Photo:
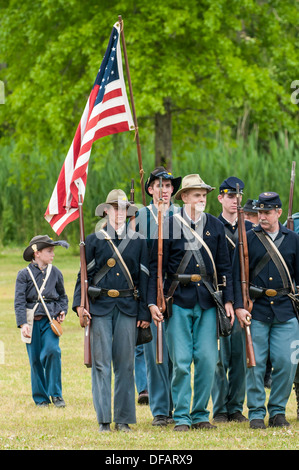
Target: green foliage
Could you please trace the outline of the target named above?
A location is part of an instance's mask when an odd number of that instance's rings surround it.
[[[4,1],[0,0],[0,78],[5,84],[5,105],[0,105],[0,155],[2,191],[0,198],[0,238],[4,241],[23,242],[37,232],[50,232],[49,225],[42,219],[107,46],[112,26],[122,14],[141,142],[144,169],[146,176],[154,166],[154,125],[156,113],[163,113],[165,98],[172,102],[172,127],[173,169],[177,173],[199,172],[205,180],[215,181],[215,186],[228,174],[236,173],[246,180],[249,195],[270,186],[282,192],[286,205],[291,161],[297,158],[298,140],[298,106],[291,102],[291,83],[297,79],[299,6],[291,0],[262,2],[255,0],[189,0],[187,9],[179,0],[163,0],[159,2],[91,0],[84,2],[73,0]],[[136,180],[136,201],[141,202],[136,148],[132,134],[104,138],[95,143],[92,150],[85,203],[86,232],[92,230],[95,224],[94,209],[112,187],[117,186],[129,192],[131,177]],[[63,231],[66,237],[75,237],[79,226],[74,222]],[[217,212],[216,201],[210,207]],[[287,134],[288,148],[284,143]]]

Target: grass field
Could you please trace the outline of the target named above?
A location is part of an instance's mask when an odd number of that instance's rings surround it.
[[[90,370],[83,365],[83,333],[76,316],[70,309],[63,327],[64,332],[61,338],[63,395],[67,405],[65,409],[57,409],[51,406],[47,409],[40,409],[35,406],[31,397],[30,375],[29,364],[25,347],[20,338],[20,330],[16,328],[13,304],[15,278],[18,270],[26,266],[22,258],[23,249],[3,250],[0,254],[0,384],[0,450],[93,450],[120,451],[147,450],[151,451],[168,450],[177,450],[186,454],[188,450],[299,450],[299,423],[296,419],[296,403],[293,391],[287,409],[287,417],[292,427],[285,429],[268,428],[264,430],[250,430],[248,423],[233,423],[218,425],[217,430],[207,431],[192,430],[187,433],[175,433],[171,425],[167,429],[151,427],[152,417],[148,406],[137,405],[137,424],[132,425],[133,432],[128,434],[117,432],[99,434],[92,402]],[[57,247],[54,263],[63,271],[67,293],[71,304],[74,285],[79,267],[79,257]]]

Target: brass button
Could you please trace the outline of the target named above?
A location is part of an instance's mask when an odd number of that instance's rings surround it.
[[[107,265],[110,267],[114,267],[116,263],[116,260],[113,258],[109,258],[107,261]]]
[[[271,277],[268,279],[271,281],[274,279]]]
[[[270,304],[273,305],[274,303],[274,301],[271,301]]]

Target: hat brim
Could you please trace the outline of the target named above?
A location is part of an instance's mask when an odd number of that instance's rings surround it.
[[[67,248],[69,247],[69,243],[63,240],[57,241],[52,240],[54,241],[44,242],[39,242],[33,243],[26,248],[23,253],[23,259],[26,261],[30,262],[33,258],[34,252],[32,247],[35,243],[37,246],[37,251],[41,251],[41,250],[50,246],[61,246]]]
[[[274,205],[276,206],[264,207],[260,207],[256,206],[256,208],[257,212],[266,211],[274,210],[279,209],[281,209],[281,206],[280,206]]]
[[[215,190],[215,188],[205,184],[200,185],[190,186],[183,188],[181,188],[174,196],[176,200],[181,200],[181,196],[183,192],[194,189],[206,189],[208,193],[214,190]]]
[[[167,179],[162,177],[162,180],[165,180],[170,181],[174,189],[173,190],[172,195],[176,193],[179,189],[181,182],[182,178],[181,177],[171,178],[167,178]],[[152,194],[149,193],[148,188],[152,182],[159,179],[160,178],[156,176],[152,176],[146,181],[145,186],[145,190],[147,194],[151,197],[152,197]]]
[[[105,217],[107,209],[111,205],[118,205],[118,201],[112,201],[109,203],[102,203],[97,206],[95,211],[95,215],[99,217]],[[131,203],[127,201],[121,204],[126,205],[127,211],[127,217],[131,217],[135,215],[138,210],[138,207]]]

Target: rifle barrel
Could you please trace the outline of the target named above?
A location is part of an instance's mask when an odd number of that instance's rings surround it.
[[[78,192],[79,222],[80,220],[80,258],[81,280],[81,304],[89,313],[88,287],[86,258],[85,249],[84,219],[83,221],[82,194]],[[92,361],[91,361],[90,338],[90,321],[84,328],[84,365],[87,367],[91,367]]]
[[[165,303],[163,289],[163,281],[162,277],[163,269],[162,271],[163,255],[163,209],[162,186],[162,178],[160,178],[160,194],[158,206],[158,256],[157,279],[157,305],[160,310],[163,314],[165,310]],[[162,335],[163,331],[162,326],[162,322],[159,321],[157,324],[157,332],[156,355],[156,363],[159,364],[163,363],[163,340]]]
[[[241,284],[243,303],[245,309],[251,312],[252,308],[252,302],[249,295],[249,261],[247,239],[244,216],[244,212],[241,206],[241,199],[239,189],[239,184],[237,184],[237,198],[238,224],[239,250],[240,266]],[[251,334],[250,326],[246,326],[245,329],[246,351],[246,357],[247,367],[250,368],[256,366],[255,356],[254,351]]]

